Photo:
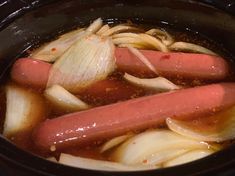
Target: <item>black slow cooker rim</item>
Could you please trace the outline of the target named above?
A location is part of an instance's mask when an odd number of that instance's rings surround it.
[[[1,4],[0,9],[1,7],[0,20],[0,30],[2,29],[12,22],[15,19],[26,13],[31,10],[39,8],[42,6],[53,3],[57,1],[63,1],[61,0],[49,0],[45,1],[41,0],[28,0],[24,1],[18,0],[14,0],[16,1],[5,1]],[[217,0],[192,0],[191,3],[195,2],[196,3],[201,3],[205,5],[209,5],[213,7],[224,11],[232,15],[235,15],[235,1],[233,0],[223,0],[225,1]],[[129,1],[121,0],[112,0],[116,3],[141,3],[139,4],[144,3],[144,1],[134,0],[127,0]],[[105,0],[90,0],[89,3],[99,2],[100,3],[107,1]],[[181,1],[186,2],[189,0],[178,0]]]
[[[129,175],[127,176],[136,175],[145,175],[145,174],[149,176],[158,174],[162,176],[167,175],[171,173],[174,174],[176,173],[182,175],[186,174],[199,175],[207,174],[208,172],[213,170],[214,173],[228,165],[235,163],[235,144],[222,151],[216,153],[210,156],[194,162],[188,163],[184,165],[163,169],[151,171],[125,172],[119,172],[95,171],[83,169],[73,168],[75,167],[65,166],[59,165],[53,162],[48,161],[42,158],[22,150],[17,147],[4,138],[0,137],[1,148],[0,157],[1,159],[8,163],[8,162],[36,173],[46,175],[54,175],[61,172],[70,172],[74,173],[79,172],[79,175],[98,175],[96,174],[105,175],[109,174],[112,175]],[[38,1],[30,0],[22,6],[18,8],[23,9],[17,15],[13,16],[9,14],[6,16],[1,16],[1,18],[8,18],[2,22],[0,26],[2,29],[12,22],[15,19],[26,13],[31,10],[39,8],[48,4],[54,3],[57,0],[42,1]],[[227,1],[222,4],[220,2],[207,0],[202,0],[195,2],[192,3],[202,3],[202,5],[209,5],[215,8],[220,9],[228,13],[233,15],[231,11],[234,7],[235,3],[231,1]],[[125,2],[122,0],[117,0],[114,2]],[[128,3],[132,3],[135,1],[128,1]],[[24,160],[22,160],[22,156],[24,156]],[[190,171],[186,170],[190,167]],[[183,1],[188,1],[186,0],[180,0]]]

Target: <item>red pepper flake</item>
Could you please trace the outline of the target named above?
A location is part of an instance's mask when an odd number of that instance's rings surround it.
[[[142,161],[144,164],[145,164],[149,161],[146,159]]]
[[[170,57],[172,57],[168,54],[166,55],[161,56],[161,58],[159,59],[166,60],[170,59]]]
[[[51,48],[52,53],[54,51],[56,51],[56,48]]]

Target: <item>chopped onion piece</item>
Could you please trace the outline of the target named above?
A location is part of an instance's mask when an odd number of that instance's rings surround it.
[[[216,117],[220,118],[220,120],[213,129],[214,130],[197,130],[190,125],[191,124],[183,121],[182,121],[169,118],[166,119],[166,122],[169,128],[173,131],[184,136],[199,140],[214,142],[223,142],[223,141],[235,139],[235,107],[233,107],[226,111],[227,112],[222,112],[212,117],[216,118]],[[227,118],[222,118],[225,117]]]
[[[82,29],[75,30],[71,32],[65,34],[59,37],[58,39],[51,42],[42,46],[34,51],[31,55],[32,58],[49,62],[54,62],[59,57],[72,45],[78,40],[82,37],[83,37],[92,33],[96,33],[101,27],[102,26],[102,22],[101,18],[99,18],[93,22],[86,30]]]
[[[182,164],[196,160],[205,157],[214,153],[212,150],[206,149],[201,150],[203,149],[199,150],[196,150],[190,151],[178,157],[176,157],[176,158],[169,161],[164,164],[164,167],[167,167],[174,166]]]
[[[115,26],[111,28],[104,33],[103,32],[103,36],[112,36],[112,35],[120,32],[129,31],[134,31],[132,30],[136,31],[140,31],[141,30],[137,28],[132,26],[122,25],[119,25]]]
[[[146,157],[146,159],[142,161],[143,164],[148,165],[161,165],[165,162],[169,160],[173,159],[184,154],[185,153],[186,153],[190,150],[184,149],[173,149],[171,150],[166,150],[159,152],[153,154],[148,157]]]
[[[96,33],[98,31],[100,31],[98,30],[102,27],[103,23],[102,19],[100,18],[97,19],[90,24],[90,25],[86,30],[87,32],[92,33]]]
[[[126,33],[121,33],[112,35],[113,40],[114,39],[121,38],[131,37],[129,38],[139,38],[139,34],[128,32],[124,32]]]
[[[144,46],[145,49],[156,49],[164,52],[168,51],[167,47],[158,39],[154,37],[147,34],[143,33],[136,34],[136,33],[127,32],[125,33],[116,34],[112,36],[114,44],[118,45],[123,44],[135,44],[139,45]]]
[[[58,85],[54,85],[51,87],[46,89],[44,93],[45,97],[52,103],[56,106],[63,109],[63,110],[70,111],[70,112],[82,110],[90,108],[89,107],[89,105],[88,105],[72,94],[62,87],[63,86]]]
[[[125,141],[133,135],[131,134],[127,134],[125,135],[119,136],[112,139],[108,141],[104,144],[102,146],[100,152],[102,153],[106,151],[111,149],[112,148],[117,146]]]
[[[59,37],[58,39],[46,44],[39,48],[34,51],[30,56],[31,57],[35,59],[41,60],[49,62],[53,62],[59,57],[75,42],[84,35],[84,29],[79,29],[65,34]]]
[[[153,48],[149,43],[142,40],[139,36],[139,34],[134,33],[130,33],[131,32],[127,33],[122,33],[113,35],[112,37],[114,44],[119,45],[117,46],[122,45],[138,45],[143,47],[141,48]],[[138,46],[137,48],[139,48]]]
[[[154,47],[154,48],[159,50],[163,52],[168,52],[168,50],[167,46],[158,39],[150,35],[143,33],[139,34],[139,35],[143,41],[147,42],[148,43]]]
[[[153,36],[155,36],[161,39],[164,44],[168,46],[172,44],[174,41],[172,37],[168,32],[160,30],[161,29],[151,29],[145,33]]]
[[[170,46],[169,47],[170,50],[179,51],[189,51],[198,53],[202,53],[212,55],[217,55],[217,54],[210,50],[206,48],[199,45],[194,44],[185,42],[176,42],[174,43]]]
[[[127,48],[129,49],[131,53],[132,53],[142,62],[151,70],[158,75],[158,72],[148,59],[138,50],[132,47],[128,46]]]
[[[96,31],[98,32],[95,34],[100,35],[102,36],[106,31],[110,29],[109,25],[107,24],[105,25],[104,25],[98,30],[100,31]]]
[[[138,78],[127,73],[125,73],[124,78],[131,83],[136,85],[142,87],[155,90],[160,92],[173,90],[180,89],[180,86],[178,86],[173,83],[165,78],[161,77],[146,79],[144,79]]]
[[[146,46],[137,44],[135,43],[128,43],[130,44],[125,43],[123,44],[119,44],[116,46],[121,47],[131,47],[139,49],[146,49]]]
[[[154,169],[159,168],[156,166],[153,167],[141,165],[132,166],[124,165],[119,163],[106,161],[98,160],[91,159],[74,156],[67,154],[62,153],[60,156],[59,163],[75,167],[86,169],[96,170],[107,171],[134,171],[141,170]]]
[[[50,157],[46,159],[53,162],[57,162],[57,159],[54,157]]]
[[[131,37],[121,37],[119,38],[114,38],[113,40],[114,44],[118,45],[123,44],[136,44],[145,46],[149,47],[148,44],[144,43],[140,38],[136,37],[137,38]]]
[[[59,84],[66,89],[71,92],[76,93],[93,83],[97,81],[105,79],[108,75],[114,71],[115,67],[114,46],[110,38],[96,36],[98,35],[91,35],[84,37],[79,40],[64,53],[53,65],[50,71],[49,77],[47,85],[49,87],[55,84]]]
[[[170,151],[178,149],[182,150],[203,149],[207,148],[210,146],[208,144],[179,135],[169,130],[152,130],[154,131],[149,131],[141,133],[131,138],[122,144],[113,152],[112,157],[113,160],[124,164],[139,164],[141,163],[152,155],[166,151]]]
[[[6,88],[6,100],[7,98],[6,107],[6,116],[4,124],[3,135],[6,136],[10,136],[18,133],[32,130],[35,126],[45,118],[45,107],[43,101],[43,99],[37,94],[30,90],[25,89],[17,86],[15,85],[8,85]]]

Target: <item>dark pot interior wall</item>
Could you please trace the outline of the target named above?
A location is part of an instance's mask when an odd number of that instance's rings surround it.
[[[77,26],[83,26],[87,24],[98,17],[104,18],[107,22],[111,23],[130,19],[135,22],[142,23],[160,25],[165,25],[176,28],[180,30],[192,30],[192,32],[198,32],[213,40],[222,47],[227,49],[230,54],[231,59],[235,59],[235,18],[226,13],[225,10],[229,12],[234,6],[232,1],[224,1],[224,4],[219,1],[213,1],[207,0],[206,2],[211,5],[213,4],[224,9],[220,10],[191,1],[181,0],[144,0],[129,1],[119,0],[92,0],[88,1],[82,0],[63,0],[57,1],[53,4],[48,3],[54,1],[32,1],[28,0],[20,1],[7,1],[7,3],[0,5],[0,9],[4,9],[0,13],[0,17],[4,19],[0,26],[1,30],[0,35],[1,40],[0,45],[0,77],[3,82],[7,69],[18,56],[27,49],[40,43],[49,40],[61,32],[69,30]],[[4,162],[8,162],[20,169],[28,169],[42,173],[49,172],[55,175],[68,176],[79,172],[79,175],[107,175],[107,173],[89,171],[60,166],[33,156],[18,149],[4,139],[0,137],[0,157]],[[218,174],[226,168],[226,172],[234,172],[230,170],[234,165],[235,155],[235,149],[232,147],[226,150],[199,161],[174,168],[160,170],[152,172],[152,171],[141,173],[128,173],[116,174],[112,173],[112,175],[121,175],[136,176],[146,175],[150,176],[179,175],[203,174],[209,170],[213,170],[210,174]],[[18,14],[14,12],[19,8]],[[45,2],[49,5],[42,6]]]
[[[1,7],[0,19],[1,23],[0,24],[0,28],[9,23],[13,19],[19,15],[25,13],[25,12],[30,10],[55,1],[60,1],[58,0],[13,0],[0,0],[0,9]],[[205,3],[224,10],[232,14],[235,14],[235,1],[233,0],[197,0],[200,2]],[[129,3],[135,3],[138,1],[136,0],[128,0]],[[115,2],[124,2],[127,0],[115,0]],[[102,0],[93,0],[91,1],[98,2],[102,2]],[[144,1],[140,0],[139,0],[140,3]]]

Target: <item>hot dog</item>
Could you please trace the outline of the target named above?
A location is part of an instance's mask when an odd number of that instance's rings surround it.
[[[22,59],[18,59],[14,64],[11,70],[11,78],[16,82],[22,85],[32,86],[34,87],[41,88],[45,88],[47,83],[49,72],[52,65],[48,63],[38,60],[27,58],[20,58]]]
[[[146,50],[140,50],[148,59],[153,65],[160,74],[160,75],[167,76],[181,77],[194,79],[195,78],[216,80],[225,78],[228,74],[229,70],[227,62],[223,59],[219,57],[202,54],[178,53],[165,53],[156,51]],[[45,88],[48,78],[51,64],[31,59],[24,58],[16,61],[12,68],[11,74],[11,78],[15,81],[19,83],[24,85],[28,85],[36,87]],[[119,70],[135,74],[154,75],[151,70],[147,67],[134,55],[126,48],[116,48],[115,52],[116,62]]]
[[[134,99],[123,102],[95,108],[85,111],[73,113],[43,122],[34,132],[34,138],[35,143],[40,149],[49,150],[51,146],[55,146],[59,150],[67,147],[84,145],[96,141],[102,140],[124,134],[129,131],[143,130],[156,125],[162,124],[167,117],[171,117],[177,119],[188,119],[195,118],[199,116],[203,116],[210,115],[216,112],[235,105],[235,83],[222,83],[218,84],[214,84],[185,89],[144,97]]]
[[[151,63],[159,73],[161,76],[180,77],[194,79],[196,78],[201,79],[207,79],[216,80],[225,78],[228,74],[228,65],[226,61],[222,58],[215,56],[203,54],[187,53],[174,52],[166,53],[157,51],[145,50],[139,50]],[[151,70],[147,67],[133,54],[129,50],[125,48],[116,48],[115,52],[116,60],[119,69],[123,71],[130,72],[134,74],[138,73],[145,74],[153,74]]]

